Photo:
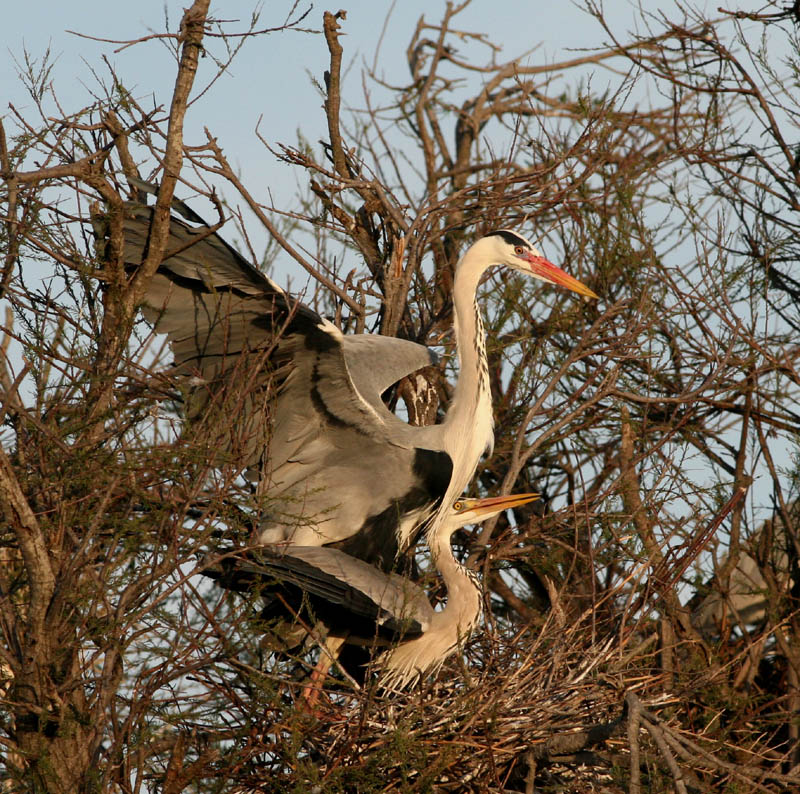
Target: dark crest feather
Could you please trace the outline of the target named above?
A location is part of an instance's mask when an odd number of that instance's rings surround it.
[[[496,230],[485,236],[500,236],[509,246],[521,246],[531,251],[531,247],[527,240],[513,232],[506,230]]]

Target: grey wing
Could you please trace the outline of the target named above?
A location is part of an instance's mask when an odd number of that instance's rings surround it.
[[[387,378],[430,362],[426,349],[409,342],[381,337],[382,343],[347,342],[337,328],[282,291],[207,227],[195,228],[173,216],[165,259],[147,289],[143,314],[156,330],[168,334],[178,373],[192,377],[187,413],[192,417],[204,416],[212,404],[217,410],[209,419],[210,441],[222,454],[233,452],[246,467],[259,465],[267,441],[270,386],[277,386],[287,411],[289,418],[275,443],[273,465],[279,467],[290,459],[297,447],[319,440],[327,427],[350,428],[351,434],[410,448],[414,434],[379,401]],[[124,228],[126,262],[131,269],[143,261],[148,247],[152,208],[128,204]],[[369,371],[376,361],[380,344],[393,351],[391,369]],[[247,392],[219,399],[219,386],[247,384]],[[352,353],[355,379],[345,354],[345,345]],[[306,454],[317,454],[311,445]]]
[[[279,360],[291,361],[291,370],[281,385],[275,410],[274,434],[271,445],[271,462],[276,478],[284,481],[277,469],[287,462],[308,463],[324,460],[327,453],[340,458],[365,447],[365,439],[391,446],[412,450],[418,440],[413,429],[390,411],[381,400],[381,393],[399,378],[419,367],[419,361],[431,362],[427,349],[414,343],[387,337],[343,336],[331,323],[323,326],[330,340],[328,347],[318,341],[313,345],[308,337],[291,336],[280,342],[277,356]],[[387,367],[374,367],[376,374],[369,370],[380,356],[379,349],[384,348],[406,354]],[[385,454],[394,454],[389,448]]]
[[[403,339],[372,334],[358,334],[344,337],[344,353],[354,384],[364,398],[377,408],[382,407],[381,394],[388,388],[404,377],[417,370],[437,363],[438,358],[434,352],[425,346]]]
[[[728,593],[724,594],[713,590],[693,612],[691,618],[695,627],[709,634],[716,632],[727,616],[734,625],[739,618],[746,624],[757,622],[763,619],[765,613],[767,584],[762,575],[757,562],[748,553],[742,553],[730,577]]]
[[[736,625],[740,620],[747,626],[764,620],[768,604],[768,585],[762,572],[763,559],[759,564],[758,559],[764,552],[763,546],[765,537],[770,539],[769,566],[779,587],[790,588],[789,561],[787,550],[788,538],[783,520],[779,514],[759,524],[750,539],[752,553],[742,548],[737,562],[730,574],[726,592],[722,593],[715,587],[694,609],[691,616],[692,623],[696,628],[709,635],[716,634],[726,618],[731,625]],[[797,520],[797,503],[790,503],[790,517]],[[726,554],[719,564],[718,569],[723,568],[728,564],[729,558]]]
[[[405,550],[435,500],[446,490],[452,470],[451,460],[442,450],[440,427],[413,428],[386,409],[376,388],[369,400],[355,387],[360,378],[342,361],[336,361],[330,352],[312,349],[307,341],[294,337],[281,341],[278,353],[292,360],[292,368],[282,384],[275,402],[272,430],[264,475],[268,478],[270,503],[261,526],[261,538],[265,543],[289,540],[298,545],[322,545],[354,538],[351,555],[390,565],[397,551]],[[420,361],[419,351],[414,349],[413,367]],[[249,472],[250,476],[261,477],[261,472]],[[339,336],[344,346],[349,338]]]
[[[250,263],[221,237],[205,225],[193,226],[173,216],[170,221],[170,231],[162,266],[174,276],[199,281],[207,288],[235,289],[250,294],[274,293],[285,297],[284,291]],[[138,264],[143,260],[148,248],[151,222],[153,211],[151,207],[135,203],[126,203],[125,208],[124,232],[126,251],[126,261]],[[314,319],[319,319],[316,313],[308,311]]]
[[[259,460],[267,443],[269,402],[272,394],[274,370],[265,366],[280,330],[290,325],[298,333],[323,321],[316,313],[297,303],[241,257],[216,234],[208,234],[208,227],[195,228],[172,216],[165,260],[148,284],[141,312],[157,332],[168,334],[176,374],[188,377],[186,413],[189,418],[203,421],[203,434],[220,459],[233,455],[236,462],[250,467]],[[125,259],[127,268],[134,269],[144,260],[148,249],[152,209],[139,205],[127,205],[124,225]]]
[[[277,331],[289,326],[296,332],[314,328],[323,321],[315,312],[291,298],[263,274],[251,265],[218,235],[204,226],[196,228],[172,216],[164,260],[147,287],[142,308],[145,318],[160,332],[168,334],[178,371],[210,380],[217,374],[234,366],[242,355],[271,348]],[[126,266],[130,269],[137,267],[147,255],[153,209],[137,204],[128,204],[125,209],[124,234]]]
[[[282,552],[266,549],[259,552],[259,562],[237,560],[236,568],[246,574],[267,575],[293,584],[329,603],[341,606],[352,614],[369,619],[385,629],[406,634],[418,634],[427,630],[434,612],[424,592],[411,581],[396,574],[386,574],[363,562],[333,548],[293,546]]]

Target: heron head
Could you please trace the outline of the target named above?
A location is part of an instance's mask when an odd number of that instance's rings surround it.
[[[523,493],[496,497],[476,498],[467,498],[463,497],[456,500],[451,507],[451,517],[453,529],[468,524],[481,522],[499,514],[504,510],[521,506],[539,498],[539,494],[531,493]]]
[[[599,298],[594,292],[583,284],[544,258],[536,248],[527,240],[516,232],[509,230],[498,230],[487,235],[484,239],[490,241],[496,249],[497,264],[505,265],[543,281],[561,286],[591,298]]]

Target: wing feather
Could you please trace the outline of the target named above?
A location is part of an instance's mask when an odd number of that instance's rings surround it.
[[[274,360],[289,362],[296,373],[288,380],[284,371],[281,392],[294,410],[301,404],[300,416],[311,417],[313,407],[320,416],[299,435],[296,430],[285,441],[304,443],[324,425],[351,426],[353,432],[408,447],[412,444],[408,426],[384,407],[379,394],[395,380],[432,360],[425,347],[386,337],[346,342],[341,332],[306,306],[293,301],[274,283],[250,264],[217,234],[207,234],[207,228],[196,229],[178,218],[172,217],[167,255],[147,289],[143,314],[157,331],[168,334],[178,373],[198,378],[206,383],[225,382],[235,370],[239,379],[249,366],[240,359],[249,357],[262,372],[261,380],[269,379],[274,368],[264,366],[264,359],[276,343],[278,332],[284,331]],[[153,209],[136,204],[127,206],[124,228],[127,261],[132,268],[145,259]],[[380,369],[381,350],[398,352],[383,356],[390,366]],[[349,352],[358,375],[354,378],[345,351]],[[209,401],[195,399],[195,414]],[[278,452],[278,459],[290,459]]]
[[[332,604],[340,606],[356,616],[366,618],[389,631],[407,634],[421,634],[430,626],[433,610],[424,592],[413,582],[396,574],[386,574],[334,548],[293,546],[282,552],[270,549],[259,550],[257,559],[228,558],[219,566],[214,566],[211,570],[224,571],[223,584],[234,589],[244,589],[242,582],[236,580],[243,578],[246,584],[252,584],[260,580],[272,587],[281,582],[289,583]]]

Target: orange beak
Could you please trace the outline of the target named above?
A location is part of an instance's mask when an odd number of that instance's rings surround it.
[[[523,257],[530,266],[532,274],[536,277],[548,282],[564,287],[581,295],[596,299],[600,297],[586,286],[571,276],[561,269],[542,257],[532,254],[528,254]]]
[[[531,493],[525,493],[523,494],[514,494],[495,497],[491,497],[471,499],[465,498],[459,500],[464,504],[464,508],[472,512],[477,516],[491,513],[496,514],[506,509],[515,508],[526,504],[539,498],[539,494]]]

